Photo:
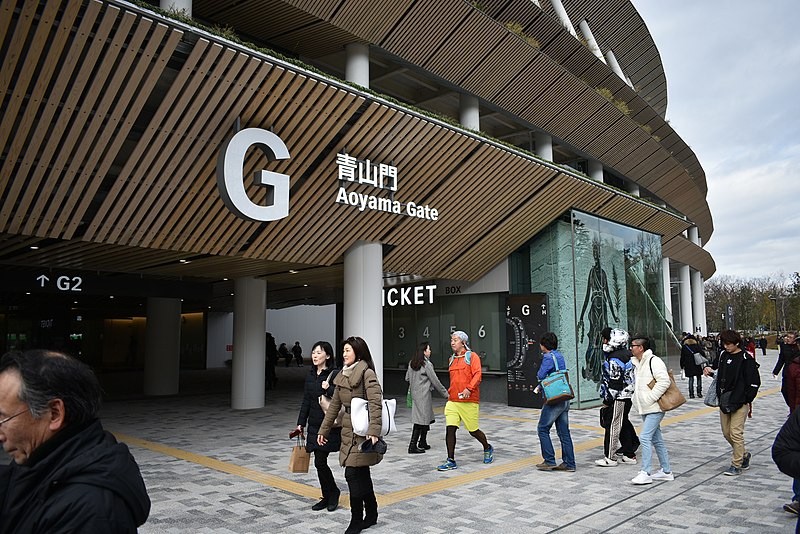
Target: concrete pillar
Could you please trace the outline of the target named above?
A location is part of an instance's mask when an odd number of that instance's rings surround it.
[[[344,255],[344,271],[343,338],[354,336],[362,337],[367,343],[374,362],[379,381],[383,386],[383,321],[382,298],[383,274],[382,260],[383,256],[381,243],[357,241]]]
[[[605,63],[606,61],[593,35],[587,21],[584,19],[579,23],[579,27],[583,35],[587,42],[589,50],[600,60]]]
[[[186,16],[191,17],[192,15],[192,0],[160,0],[160,8],[166,11],[183,12]]]
[[[680,304],[681,326],[681,330],[690,333],[694,331],[694,324],[692,314],[692,297],[690,275],[690,267],[687,265],[681,265],[679,268],[679,283]]]
[[[698,244],[699,239],[699,235],[698,228],[695,226],[688,228],[687,233],[687,237],[692,243],[697,244]]]
[[[535,134],[535,138],[536,154],[540,157],[548,161],[553,161],[553,156],[552,137],[546,133],[537,131]]]
[[[476,131],[480,131],[480,123],[479,102],[477,96],[462,93],[460,96],[460,123],[466,128]]]
[[[627,182],[626,183],[626,188],[627,190],[631,195],[639,197],[640,195],[640,188],[638,184],[634,182],[630,181],[629,181]]]
[[[704,286],[704,279],[701,275],[701,279],[702,287],[703,297],[701,301],[701,317],[698,323],[700,325],[703,336],[706,336],[708,332],[708,324],[706,312],[706,304]]]
[[[252,409],[265,407],[265,371],[266,281],[250,277],[245,277],[234,280],[234,310],[231,405],[232,409]]]
[[[664,318],[671,323],[673,322],[672,313],[671,288],[670,267],[670,262],[668,257],[663,257],[662,260],[663,294],[664,302]],[[672,323],[672,330],[675,331],[675,325]]]
[[[355,42],[345,45],[346,55],[346,65],[345,74],[346,80],[362,86],[369,89],[369,48],[367,44]]]
[[[577,35],[569,17],[561,1],[562,0],[551,0],[551,3],[558,18],[561,23],[570,34],[577,38]]]
[[[706,335],[706,329],[703,310],[705,297],[704,292],[703,279],[700,272],[692,270],[691,275],[692,307],[692,314],[694,323],[693,333],[701,335]]]
[[[608,49],[605,54],[608,66],[612,69],[612,71],[616,74],[628,85],[632,87],[630,82],[624,73],[615,56],[612,50]]]
[[[588,175],[594,180],[598,182],[603,183],[603,166],[601,162],[597,160],[592,159],[588,159]]]
[[[176,395],[179,390],[180,347],[181,313],[181,299],[169,298],[147,297],[146,341],[144,373],[144,395]]]

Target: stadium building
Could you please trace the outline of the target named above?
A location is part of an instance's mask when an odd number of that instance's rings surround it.
[[[633,3],[627,0],[190,0],[130,3],[116,0],[3,0],[0,15],[2,126],[0,133],[0,350],[48,346],[73,352],[100,370],[143,370],[145,395],[175,394],[181,369],[213,369],[231,360],[232,407],[245,409],[264,406],[265,329],[280,341],[300,340],[308,353],[314,340],[360,335],[368,341],[388,392],[404,392],[403,372],[419,341],[431,341],[436,369],[446,370],[451,330],[467,330],[485,368],[483,397],[520,405],[536,401],[531,391],[539,355],[538,335],[552,329],[568,359],[578,407],[597,404],[600,354],[598,333],[606,324],[651,335],[657,354],[676,355],[676,332],[706,332],[703,283],[716,269],[703,245],[714,232],[704,172],[694,153],[666,121],[667,84],[658,49]]]

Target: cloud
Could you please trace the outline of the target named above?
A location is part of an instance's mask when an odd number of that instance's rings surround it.
[[[667,115],[673,128],[692,147],[705,171],[709,189],[708,200],[716,228],[706,247],[717,263],[717,273],[741,277],[756,277],[800,271],[800,248],[796,246],[800,225],[800,184],[797,176],[800,165],[800,101],[796,96],[800,82],[800,45],[795,36],[795,25],[800,16],[800,3],[793,0],[774,0],[764,5],[742,0],[692,2],[685,0],[667,2],[652,0],[634,0],[634,4],[648,26],[660,52],[666,73],[669,101]]]

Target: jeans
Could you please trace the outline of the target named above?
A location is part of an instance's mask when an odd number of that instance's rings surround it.
[[[793,495],[792,501],[799,502],[800,502],[800,478],[794,478],[792,487]]]
[[[690,395],[693,395],[695,378],[696,378],[697,382],[697,389],[696,389],[698,397],[702,395],[702,374],[696,377],[692,376],[688,376],[688,390]]]
[[[665,414],[664,411],[642,415],[643,427],[640,435],[640,439],[642,452],[642,466],[640,470],[652,475],[652,449],[655,448],[661,467],[665,473],[671,472],[668,454],[663,438],[660,427],[660,423],[663,419]]]
[[[542,452],[545,463],[555,465],[555,454],[550,434],[550,430],[554,423],[561,445],[562,460],[569,467],[574,469],[576,466],[573,445],[569,429],[569,420],[568,416],[570,400],[566,400],[562,402],[554,405],[544,405],[542,409],[538,426],[538,434]]]

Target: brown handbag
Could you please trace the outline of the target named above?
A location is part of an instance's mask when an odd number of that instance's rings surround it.
[[[670,411],[680,406],[686,402],[686,399],[680,391],[676,384],[672,370],[668,370],[668,373],[670,381],[669,387],[667,389],[657,401],[661,410],[665,412]],[[649,382],[648,387],[652,390],[656,383],[655,377]],[[652,366],[652,357],[650,363],[651,375],[653,375]]]
[[[342,404],[338,413],[332,425],[333,428],[337,427],[341,427],[343,424],[343,419],[345,412],[345,406]],[[330,405],[330,399],[324,394],[319,396],[318,401],[324,413],[327,413],[328,408]]]

